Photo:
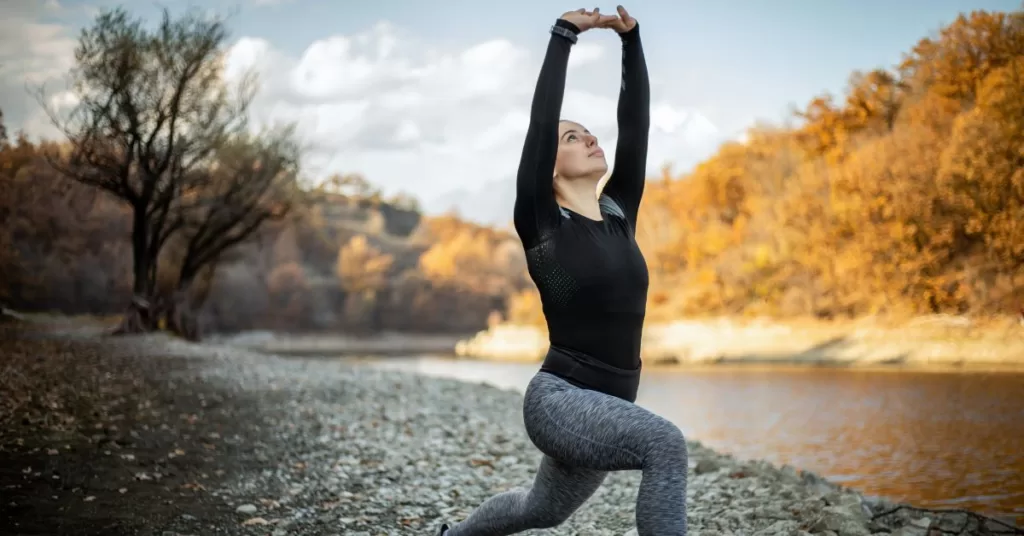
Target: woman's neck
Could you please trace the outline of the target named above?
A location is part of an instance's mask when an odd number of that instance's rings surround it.
[[[555,197],[558,204],[586,217],[596,220],[602,219],[597,196],[597,188],[598,182],[586,179],[566,180],[555,178],[554,183]]]

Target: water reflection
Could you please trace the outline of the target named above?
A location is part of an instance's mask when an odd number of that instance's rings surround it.
[[[1024,373],[944,373],[835,370],[816,368],[788,369],[709,368],[678,371],[658,370],[645,374],[637,403],[674,421],[686,434],[714,448],[748,458],[761,458],[809,469],[865,492],[923,506],[968,508],[991,514],[1016,516],[1024,522]],[[536,365],[463,361],[434,358],[419,358],[382,361],[381,366],[523,390],[536,369]]]

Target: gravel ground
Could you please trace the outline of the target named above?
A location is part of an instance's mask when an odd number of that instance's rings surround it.
[[[489,387],[346,364],[339,360],[278,358],[224,346],[188,344],[159,335],[103,339],[89,334],[46,334],[9,326],[0,327],[3,360],[0,364],[0,523],[9,534],[302,535],[434,535],[440,522],[460,519],[491,494],[530,482],[540,455],[527,439],[522,423],[520,394]],[[935,534],[1024,534],[1022,530],[966,512],[937,513],[869,499],[792,468],[734,459],[691,442],[688,510],[692,535],[864,535],[931,536]],[[564,526],[524,534],[623,535],[634,530],[634,504],[640,473],[616,473]]]

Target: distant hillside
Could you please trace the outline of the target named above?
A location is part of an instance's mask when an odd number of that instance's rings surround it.
[[[268,224],[250,242],[223,258],[214,274],[201,285],[206,298],[201,317],[208,331],[265,329],[299,331],[364,331],[396,330],[464,333],[486,328],[489,316],[507,309],[506,299],[527,287],[520,245],[511,235],[449,217],[424,218],[411,199],[384,200],[361,178],[345,177],[309,194],[308,202],[285,221]],[[123,310],[130,297],[129,212],[106,195],[56,177],[39,155],[39,148],[23,138],[0,148],[0,216],[6,223],[0,234],[1,301],[16,310],[98,314],[114,314]]]

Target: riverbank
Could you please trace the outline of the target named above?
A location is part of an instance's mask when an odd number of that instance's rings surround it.
[[[285,334],[261,331],[253,331],[232,335],[216,335],[208,338],[207,342],[228,345],[269,354],[282,354],[292,356],[314,356],[373,355],[377,356],[431,354],[449,355],[453,354],[458,343],[465,336],[440,334],[425,334],[386,332],[363,336],[340,334]]]
[[[643,333],[642,353],[646,366],[729,364],[794,365],[861,367],[920,367],[961,368],[974,367],[1024,369],[1024,327],[1015,319],[990,320],[982,324],[967,318],[936,315],[894,323],[866,319],[854,322],[793,322],[727,319],[691,320],[649,325]],[[459,342],[455,354],[464,357],[508,361],[539,362],[547,348],[547,335],[544,330],[533,326],[500,324]]]
[[[0,327],[4,354],[0,406],[0,485],[5,491],[0,520],[16,534],[307,534],[430,534],[442,520],[458,520],[492,493],[531,482],[539,456],[525,435],[521,420],[521,394],[490,387],[390,371],[333,360],[278,357],[225,345],[185,343],[160,334],[118,338],[6,325]],[[688,509],[692,535],[927,535],[929,527],[961,534],[994,534],[1007,527],[971,514],[923,512],[868,498],[807,473],[722,455],[691,440]],[[621,535],[632,529],[638,473],[616,473],[563,527],[532,534]]]
[[[836,322],[722,318],[650,323],[643,332],[642,351],[645,367],[671,368],[700,366],[787,367],[823,366],[881,370],[974,370],[979,371],[1024,370],[1024,321],[1008,317],[980,320],[957,316],[933,315],[899,321],[870,318]],[[279,333],[255,330],[233,334],[210,334],[204,341],[270,354],[306,357],[435,355],[508,362],[540,363],[549,345],[546,330],[535,326],[502,323],[474,334],[450,334],[383,332],[361,335],[338,333]],[[117,326],[117,317],[68,316],[42,313],[25,314],[5,309],[0,318],[23,320],[34,324],[61,325],[63,330],[98,334]]]

